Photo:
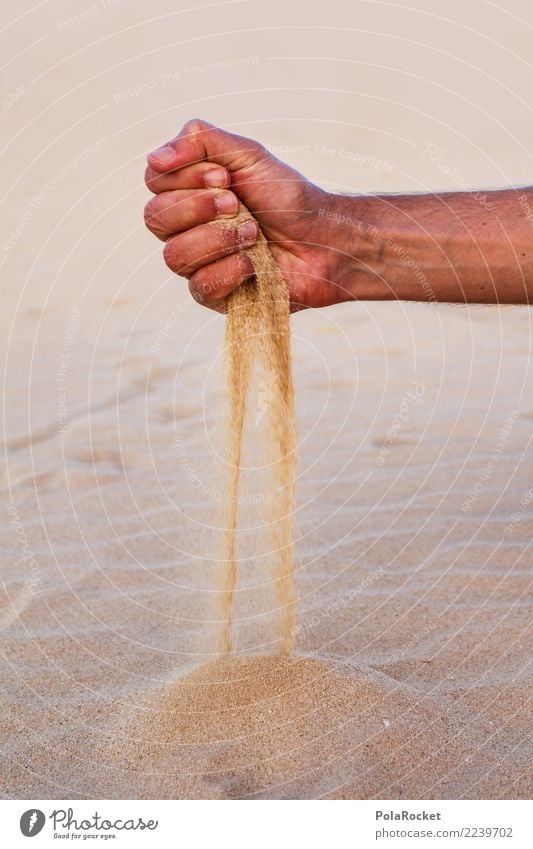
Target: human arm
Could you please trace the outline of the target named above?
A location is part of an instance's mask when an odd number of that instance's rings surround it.
[[[406,300],[489,303],[529,303],[533,301],[533,252],[529,251],[533,228],[533,189],[410,195],[343,196],[326,192],[283,163],[258,143],[197,120],[188,122],[176,139],[149,155],[145,183],[156,195],[145,207],[146,226],[165,242],[164,259],[172,270],[188,279],[192,295],[200,302],[222,311],[225,297],[254,273],[245,251],[257,235],[243,232],[242,227],[212,227],[213,221],[236,215],[238,198],[249,208],[266,237],[273,255],[287,283],[293,309],[323,306],[350,300]],[[221,198],[234,206],[221,211]]]

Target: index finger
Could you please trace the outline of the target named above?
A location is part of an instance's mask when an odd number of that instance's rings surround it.
[[[193,122],[188,122],[174,139],[152,152],[148,154],[147,160],[151,168],[160,173],[178,169],[188,165],[202,161],[206,155],[206,150],[200,134],[189,125]]]
[[[148,163],[153,170],[162,173],[176,170],[207,159],[233,170],[253,165],[260,158],[263,148],[256,142],[225,131],[204,121],[194,119],[186,123],[177,137],[148,155]]]

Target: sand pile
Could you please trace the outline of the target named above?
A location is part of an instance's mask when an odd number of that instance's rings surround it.
[[[305,658],[267,656],[244,658],[226,657],[202,667],[123,712],[111,758],[124,769],[125,792],[138,793],[139,787],[157,798],[316,798],[320,797],[375,798],[446,798],[479,781],[497,761],[490,749],[489,725],[475,722],[450,701],[446,708],[406,685],[394,683],[380,672]]]
[[[272,257],[265,238],[260,230],[258,242],[246,251],[252,262],[256,274],[253,281],[236,289],[228,298],[225,340],[225,350],[229,407],[226,419],[225,435],[229,473],[224,516],[225,534],[221,580],[221,651],[231,652],[231,630],[234,596],[237,579],[237,535],[239,492],[243,447],[249,413],[249,392],[252,378],[263,387],[261,403],[255,423],[263,422],[260,434],[256,431],[254,449],[260,464],[262,521],[268,528],[268,546],[280,619],[278,645],[280,652],[290,652],[293,640],[293,540],[292,517],[294,505],[295,431],[290,349],[289,301],[286,284]],[[241,203],[238,224],[252,216]],[[234,227],[237,222],[233,218],[229,223]]]

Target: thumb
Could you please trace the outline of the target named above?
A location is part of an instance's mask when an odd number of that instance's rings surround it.
[[[148,163],[155,170],[162,173],[179,169],[206,159],[222,165],[233,172],[251,168],[267,155],[263,146],[253,140],[227,132],[205,121],[198,119],[192,119],[185,124],[177,137],[148,155]]]

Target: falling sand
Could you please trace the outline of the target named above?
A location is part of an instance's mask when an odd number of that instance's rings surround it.
[[[223,564],[221,578],[221,650],[225,653],[231,652],[231,631],[238,566],[237,552],[238,498],[243,447],[249,410],[249,394],[252,378],[262,376],[263,384],[268,387],[268,402],[262,406],[265,420],[261,453],[265,458],[262,504],[268,504],[264,521],[269,529],[269,550],[273,560],[273,577],[280,618],[278,645],[282,653],[290,652],[293,640],[293,536],[292,519],[294,498],[295,434],[290,346],[289,299],[286,284],[272,256],[265,238],[259,229],[258,241],[245,251],[252,263],[255,273],[253,281],[239,287],[228,297],[225,342],[225,352],[229,409],[225,434],[228,453],[229,481],[225,499]],[[250,213],[241,205],[238,218],[221,224],[234,226],[250,218]]]

